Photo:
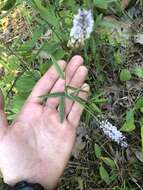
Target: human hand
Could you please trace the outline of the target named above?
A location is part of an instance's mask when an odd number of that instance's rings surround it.
[[[39,96],[45,95],[48,93],[59,92],[63,92],[65,81],[60,78],[59,77],[53,65],[42,78],[38,82],[33,89],[30,95],[26,101],[20,113],[10,126],[8,125],[4,111],[3,97],[0,94],[0,167],[5,182],[11,185],[23,180],[34,183],[39,183],[49,190],[56,188],[59,178],[62,174],[68,161],[74,144],[77,127],[82,113],[83,107],[76,102],[66,100],[65,105],[65,118],[62,124],[60,121],[59,114],[57,110],[59,103],[59,98],[51,98],[43,105]],[[66,72],[66,83],[77,88],[81,87],[85,80],[87,73],[86,67],[82,66],[84,60],[79,56],[75,56],[70,60],[69,64],[63,61],[59,61],[60,66]],[[86,100],[88,95],[88,93],[82,91],[78,93],[80,97]],[[87,84],[83,90],[90,91]]]

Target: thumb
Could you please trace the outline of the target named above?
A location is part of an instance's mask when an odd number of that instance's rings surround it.
[[[4,131],[6,130],[4,129],[6,129],[8,125],[6,117],[4,110],[4,97],[2,92],[0,89],[0,133]]]

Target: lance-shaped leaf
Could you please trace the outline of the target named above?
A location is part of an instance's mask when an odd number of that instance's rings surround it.
[[[61,123],[64,121],[65,113],[65,93],[63,92],[59,92],[55,93],[50,93],[44,96],[40,96],[41,99],[42,97],[43,101],[47,101],[47,99],[52,98],[58,98],[58,96],[60,100],[59,107],[59,111]]]
[[[64,95],[64,93],[62,92],[58,92],[54,93],[50,93],[46,95],[42,96],[39,97],[43,99],[43,101],[47,101],[47,99],[56,97],[60,97]]]
[[[62,79],[64,79],[65,78],[64,73],[61,68],[60,66],[52,55],[50,55],[50,57],[54,65],[57,72]]]
[[[60,116],[61,123],[63,123],[65,116],[65,94],[63,94],[60,98],[59,108]]]
[[[85,106],[86,101],[81,98],[77,96],[73,96],[75,95],[65,93],[65,96],[69,99],[75,102],[77,102],[83,106]]]

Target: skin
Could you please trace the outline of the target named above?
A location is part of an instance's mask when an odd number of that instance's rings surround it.
[[[46,103],[43,105],[39,96],[45,95],[51,92],[60,92],[64,91],[64,87],[65,81],[59,78],[59,77],[53,65],[42,78],[38,81],[25,103],[21,111],[11,125],[9,127],[8,125],[4,111],[4,102],[2,94],[0,92],[0,164],[0,168],[5,182],[11,185],[13,185],[18,182],[24,180],[34,183],[40,183],[46,189],[52,190],[56,188],[60,177],[63,173],[63,172],[71,154],[75,139],[76,131],[83,109],[83,107],[77,103],[66,99],[65,114],[65,118],[63,123],[60,122],[58,110],[59,100],[58,98],[54,98],[48,99]],[[79,92],[78,96],[86,100],[88,96],[89,86],[84,83],[87,73],[87,68],[83,64],[83,58],[77,55],[72,58],[67,64],[65,61],[59,61],[60,66],[66,74],[66,83],[77,88],[82,87],[84,88],[84,92]]]

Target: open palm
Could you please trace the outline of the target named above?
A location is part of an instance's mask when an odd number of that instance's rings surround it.
[[[42,104],[41,99],[38,97],[48,93],[59,92],[64,92],[65,80],[62,80],[58,75],[53,65],[42,78],[38,82],[33,89],[30,95],[26,101],[20,113],[9,127],[7,123],[4,110],[3,96],[0,97],[0,167],[5,182],[12,185],[19,181],[24,180],[31,182],[36,182],[42,184],[47,189],[54,189],[58,182],[59,178],[62,174],[70,156],[75,140],[76,128],[78,125],[83,108],[77,103],[66,99],[65,108],[65,118],[63,123],[60,122],[58,110],[59,100],[58,98],[49,98],[46,103]],[[86,77],[87,73],[86,67],[82,66],[83,62],[82,58],[79,56],[74,56],[68,64],[64,61],[59,61],[59,64],[66,74],[66,84],[73,86],[78,88],[82,86]],[[87,93],[80,91],[79,96],[86,100],[87,98]],[[87,92],[90,88],[86,85]]]

